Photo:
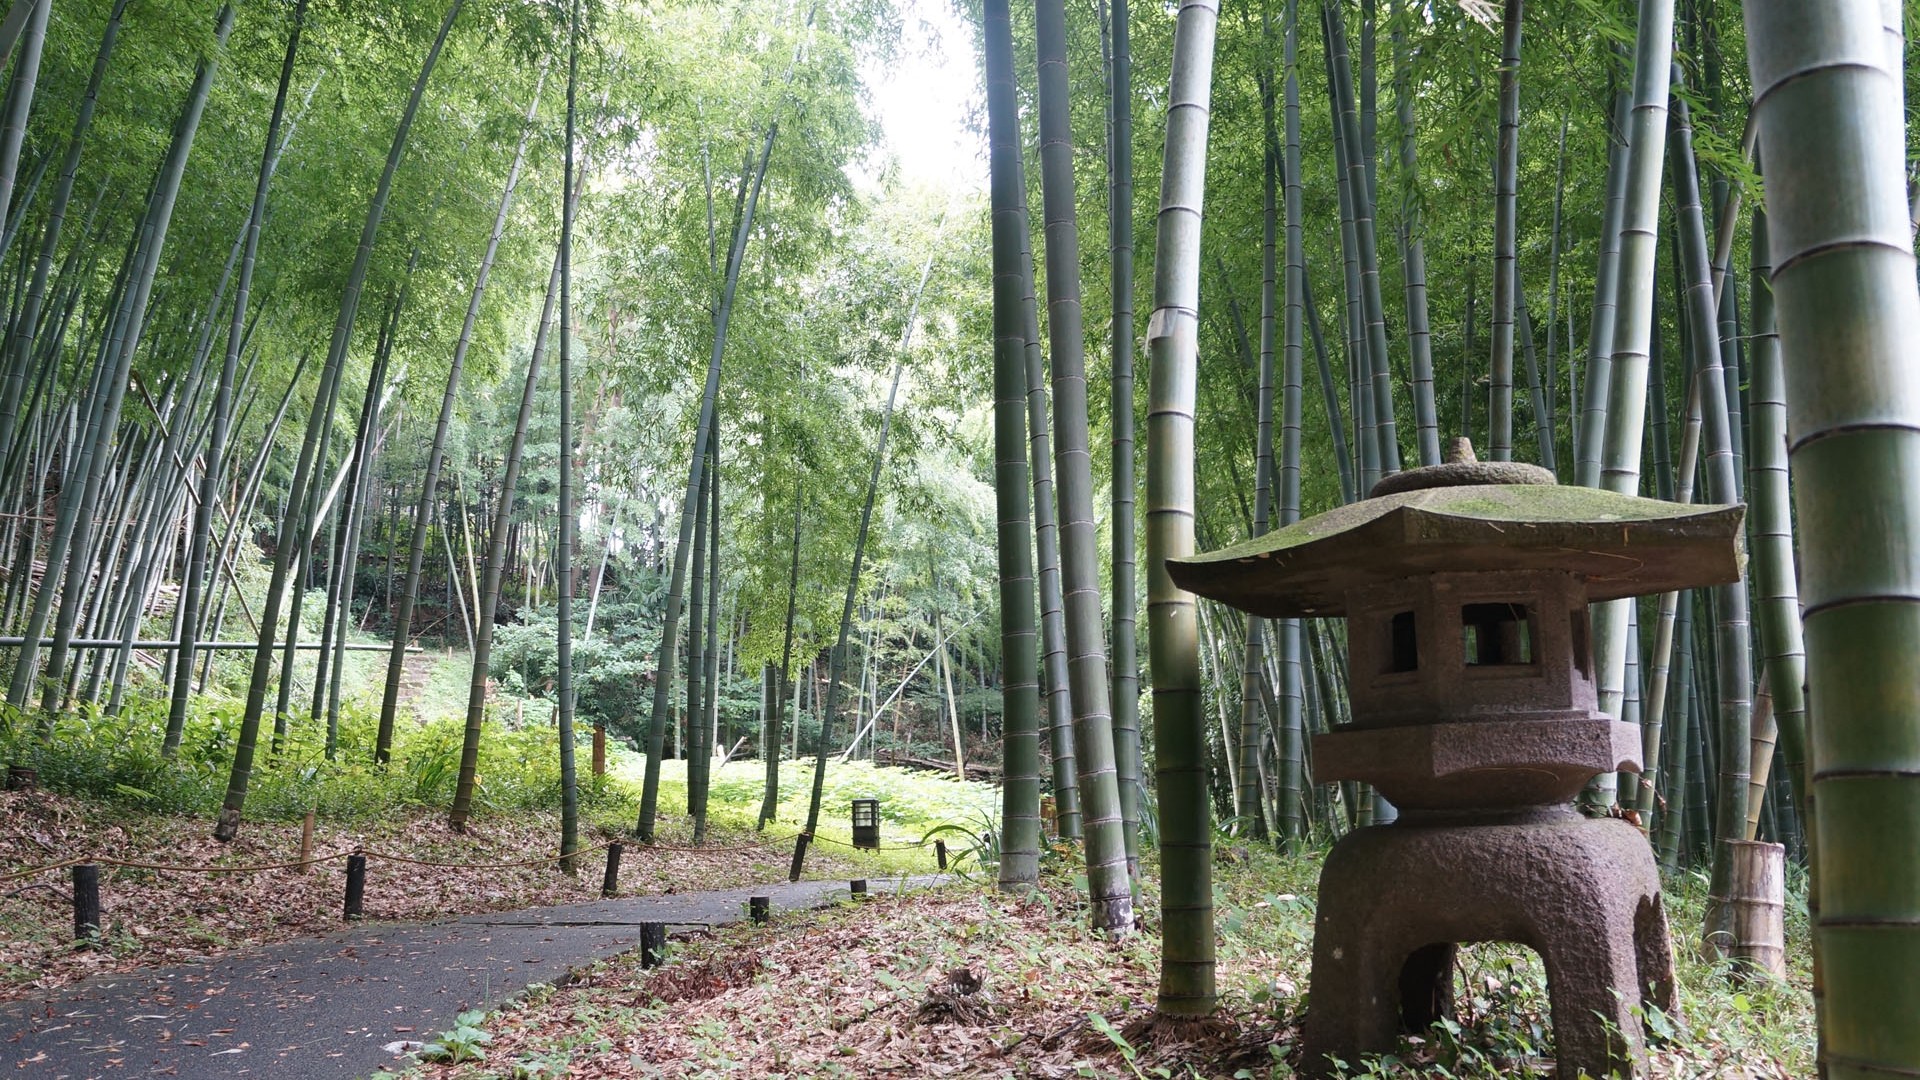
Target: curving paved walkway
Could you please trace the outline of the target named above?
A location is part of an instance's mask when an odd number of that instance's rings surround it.
[[[638,947],[640,922],[702,927],[742,921],[749,896],[769,895],[776,911],[810,910],[848,896],[845,881],[806,881],[708,892],[631,897],[493,913],[428,924],[365,924],[319,938],[281,943],[199,964],[157,968],[94,978],[29,999],[0,1004],[0,1077],[55,1078],[168,1076],[186,1080],[238,1077],[358,1078],[393,1062],[396,1042],[428,1040],[464,1009],[496,1006],[532,983],[555,981],[574,968]],[[870,888],[890,892],[903,882],[876,878]],[[939,879],[905,878],[910,889]]]

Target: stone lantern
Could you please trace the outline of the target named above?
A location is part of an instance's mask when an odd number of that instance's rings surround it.
[[[1452,968],[1457,944],[1500,940],[1528,945],[1544,958],[1560,1076],[1627,1074],[1645,1065],[1640,1005],[1674,1008],[1672,960],[1655,861],[1644,836],[1629,821],[1580,815],[1572,801],[1594,774],[1641,769],[1641,730],[1598,711],[1588,603],[1728,582],[1739,575],[1741,507],[1683,505],[1555,484],[1551,473],[1530,465],[1478,462],[1460,439],[1449,463],[1390,475],[1367,498],[1218,552],[1168,564],[1181,587],[1262,617],[1346,617],[1353,721],[1312,740],[1315,781],[1366,781],[1400,810],[1397,823],[1355,830],[1336,843],[1321,872],[1304,1049],[1309,1074],[1327,1070],[1327,1057],[1391,1051],[1402,1032],[1418,1032],[1453,1012]]]

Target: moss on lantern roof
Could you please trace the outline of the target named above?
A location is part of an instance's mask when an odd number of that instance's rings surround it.
[[[1403,491],[1346,505],[1219,551],[1168,563],[1175,581],[1190,591],[1266,617],[1343,614],[1348,589],[1390,579],[1432,572],[1561,569],[1586,579],[1591,599],[1602,600],[1737,580],[1740,568],[1740,506],[1697,506],[1633,497],[1590,488],[1540,484],[1479,484]]]

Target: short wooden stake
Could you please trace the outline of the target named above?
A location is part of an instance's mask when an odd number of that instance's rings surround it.
[[[344,918],[351,920],[362,918],[367,860],[364,854],[355,853],[347,857],[347,874],[344,907]]]
[[[811,837],[806,832],[796,835],[796,841],[790,869],[790,882],[798,882],[801,876],[806,853]]]
[[[866,879],[855,879],[850,881],[850,890],[853,896],[857,898],[867,897],[868,893],[868,883]]]
[[[606,771],[607,749],[607,735],[605,727],[601,724],[595,724],[592,733],[592,747],[591,774],[595,777],[603,776]]]
[[[101,922],[101,907],[99,885],[99,868],[97,864],[85,863],[74,865],[71,869],[74,922],[74,939],[78,942],[89,942],[99,938]]]
[[[1780,844],[1755,841],[1730,842],[1735,870],[1732,875],[1734,895],[1727,900],[1732,939],[1729,953],[1741,975],[1779,980],[1786,979],[1784,907],[1784,847]]]
[[[666,942],[666,924],[653,922],[640,924],[641,964],[644,970],[658,966],[663,958]]]
[[[948,855],[946,846],[944,840],[936,840],[935,841],[935,851],[939,869],[943,871],[948,869]]]
[[[752,924],[761,925],[766,923],[770,916],[770,896],[754,896],[749,898],[749,914]]]
[[[305,874],[309,869],[312,862],[311,857],[315,823],[315,811],[310,809],[304,817],[300,842],[299,857],[299,864],[294,868],[295,872]]]
[[[618,881],[623,845],[617,841],[608,844],[606,851],[606,860],[601,893],[604,899],[618,896]]]

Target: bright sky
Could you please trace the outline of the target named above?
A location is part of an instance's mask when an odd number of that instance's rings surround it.
[[[901,48],[892,67],[869,62],[861,74],[871,90],[871,104],[884,129],[886,140],[899,162],[902,179],[912,185],[982,193],[988,184],[983,140],[965,126],[969,113],[980,106],[981,93],[972,30],[955,14],[947,0],[915,0],[907,19]]]

